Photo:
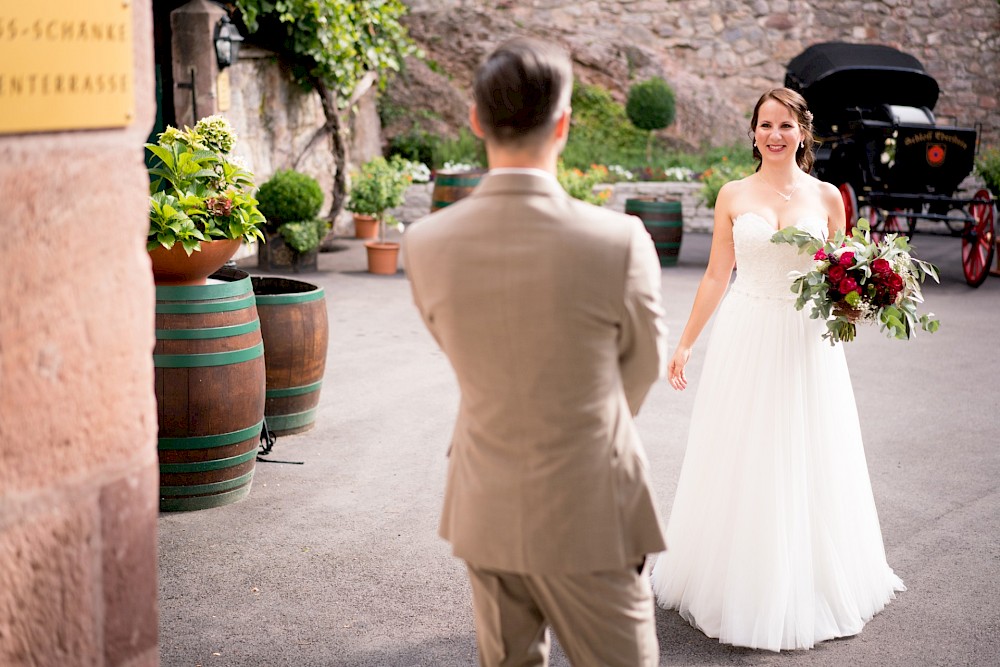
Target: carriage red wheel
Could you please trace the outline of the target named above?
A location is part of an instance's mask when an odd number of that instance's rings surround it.
[[[973,220],[968,226],[962,238],[962,263],[967,283],[973,287],[978,287],[987,277],[995,249],[995,230],[994,226],[995,206],[990,194],[986,189],[978,191],[969,207],[969,212]]]
[[[906,226],[905,219],[898,215],[901,211],[897,209],[896,211],[887,212],[885,218],[876,225],[874,221],[872,224],[872,232],[871,237],[874,242],[880,242],[886,234],[908,235],[908,230]]]
[[[868,221],[870,229],[870,236],[873,241],[877,241],[879,239],[877,230],[881,228],[882,224],[882,216],[879,210],[870,204],[864,204],[859,207],[858,214],[858,219],[863,218]]]
[[[838,187],[844,203],[846,218],[846,235],[851,236],[857,220],[859,209],[856,194],[852,185],[848,182],[843,182]]]

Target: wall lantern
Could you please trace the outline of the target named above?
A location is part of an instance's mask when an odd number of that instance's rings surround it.
[[[233,25],[228,15],[223,15],[215,27],[214,41],[218,65],[221,70],[232,65],[237,61],[240,46],[244,39],[235,25]]]

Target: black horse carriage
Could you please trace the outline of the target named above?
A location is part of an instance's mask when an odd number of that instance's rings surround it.
[[[920,232],[962,237],[962,267],[969,285],[978,286],[987,278],[995,249],[995,206],[988,190],[979,190],[971,199],[955,197],[959,184],[971,173],[978,148],[978,129],[939,124],[933,113],[940,87],[916,58],[887,46],[830,42],[813,45],[794,58],[787,67],[785,86],[802,94],[814,115],[814,133],[818,142],[814,175],[839,187],[843,197],[850,228],[860,216],[870,220],[874,237],[889,233],[914,234],[918,221],[926,221]]]

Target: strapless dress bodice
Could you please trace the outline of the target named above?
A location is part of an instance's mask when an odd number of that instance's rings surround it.
[[[812,268],[813,261],[810,254],[801,253],[795,245],[772,243],[771,238],[777,230],[765,217],[753,212],[748,212],[739,215],[733,222],[733,236],[737,270],[731,291],[757,297],[794,299],[790,286],[792,279],[789,274],[807,272]],[[807,216],[798,221],[794,226],[819,238],[826,238],[827,222],[818,216]]]

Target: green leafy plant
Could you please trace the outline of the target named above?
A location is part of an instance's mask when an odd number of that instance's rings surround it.
[[[187,254],[200,250],[200,242],[221,239],[264,240],[260,228],[265,220],[252,193],[254,188],[253,175],[229,155],[237,136],[222,116],[211,116],[199,120],[193,128],[178,129],[170,126],[159,135],[157,143],[145,144],[150,156],[148,170],[151,177],[150,224],[146,246],[151,250],[159,246],[169,249],[177,242],[181,242]]]
[[[630,87],[626,105],[626,113],[630,121],[638,128],[647,132],[646,157],[648,163],[651,159],[652,139],[652,132],[668,127],[674,121],[676,110],[675,98],[673,90],[666,81],[658,77],[654,77]]]
[[[286,223],[280,226],[279,232],[287,245],[300,254],[308,252],[318,247],[329,229],[329,224],[326,220],[318,219]]]
[[[486,151],[484,143],[467,128],[462,127],[459,131],[458,136],[454,138],[445,138],[433,143],[433,168],[441,168],[448,163],[461,163],[479,166],[487,165]]]
[[[604,189],[595,192],[595,186],[601,183],[608,183],[612,181],[608,168],[602,165],[592,165],[585,171],[575,168],[567,168],[560,159],[557,166],[557,177],[559,182],[570,196],[592,204],[603,205],[609,198],[611,194],[611,189]]]
[[[991,147],[981,151],[979,157],[976,159],[975,168],[976,173],[980,175],[991,193],[996,197],[1000,197],[1000,147]]]
[[[754,166],[748,162],[732,161],[724,156],[719,162],[713,164],[704,171],[701,176],[702,187],[701,195],[708,208],[714,208],[720,191],[723,185],[730,181],[743,178],[754,172]]]
[[[260,44],[278,53],[304,87],[316,90],[320,97],[326,121],[304,148],[303,155],[326,136],[331,138],[335,165],[331,206],[328,217],[331,221],[340,213],[346,194],[347,148],[342,131],[345,123],[343,112],[374,84],[384,90],[387,74],[401,70],[406,55],[423,55],[410,38],[401,20],[408,10],[401,0],[235,0],[235,6],[246,28]]]
[[[386,210],[402,205],[406,190],[412,179],[408,172],[408,163],[397,155],[388,160],[381,156],[378,156],[365,163],[354,177],[346,206],[347,210],[362,215],[369,215],[379,219],[380,242],[385,243]]]
[[[274,232],[287,223],[311,220],[318,215],[323,203],[323,193],[316,179],[306,174],[290,169],[277,171],[269,180],[262,184],[257,194],[260,212],[266,217],[268,230]]]
[[[584,84],[575,84],[572,91],[571,104],[573,111],[568,142],[562,153],[563,160],[568,167],[586,169],[596,161],[619,164],[632,169],[644,164],[643,156],[647,138],[646,133],[638,129],[629,121],[622,105],[614,100],[609,91],[599,86]]]
[[[279,233],[288,245],[298,253],[308,252],[319,246],[328,229],[328,222],[316,219],[324,201],[322,189],[314,178],[306,174],[291,169],[277,170],[258,190],[259,208],[267,219],[267,228],[270,233]]]

